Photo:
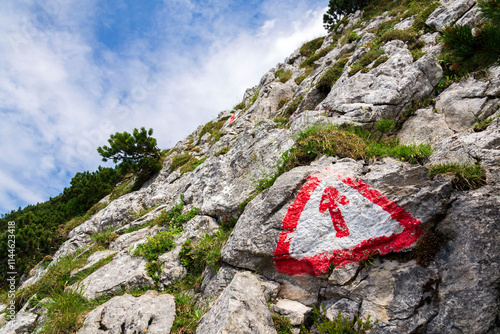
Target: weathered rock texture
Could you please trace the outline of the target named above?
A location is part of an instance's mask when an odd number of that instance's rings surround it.
[[[249,272],[242,272],[235,275],[230,285],[226,288],[215,302],[210,306],[208,311],[200,320],[197,330],[197,334],[226,333],[267,333],[276,333],[271,317],[271,314],[268,308],[259,281]]]
[[[418,15],[397,21],[390,11],[363,23],[362,11],[348,15],[349,20],[337,28],[337,33],[357,33],[361,38],[348,43],[330,33],[320,48],[329,52],[312,63],[310,75],[299,80],[307,71],[301,64],[306,58],[298,50],[264,75],[258,84],[246,91],[238,110],[221,112],[212,122],[222,126],[218,134],[202,133],[203,125],[176,145],[164,161],[162,170],[141,188],[114,200],[69,234],[69,238],[53,256],[52,266],[63,257],[93,243],[91,235],[112,228],[120,236],[111,244],[110,250],[117,253],[113,260],[74,286],[88,298],[132,288],[166,288],[188,274],[180,259],[181,245],[188,239],[194,242],[216,230],[231,217],[239,219],[222,251],[222,261],[219,271],[205,268],[200,289],[190,292],[200,309],[212,303],[199,323],[197,333],[275,333],[267,301],[273,312],[288,316],[295,325],[306,324],[312,307],[324,305],[330,320],[340,312],[345,316],[380,320],[371,333],[499,333],[500,240],[499,236],[500,174],[500,67],[489,69],[481,80],[471,76],[445,87],[439,84],[443,71],[438,59],[442,51],[438,36],[444,26],[454,23],[475,25],[480,20],[474,0],[443,0],[425,22],[437,31],[419,34],[424,55],[416,61],[407,43],[396,39],[380,45],[387,60],[376,67],[372,64],[350,76],[352,66],[365,55],[381,24],[396,23],[396,29],[410,30]],[[391,158],[360,160],[320,157],[308,165],[295,168],[278,177],[274,184],[244,206],[239,206],[252,195],[258,181],[274,174],[282,154],[294,146],[296,135],[312,124],[355,124],[372,131],[379,119],[392,119],[398,126],[389,135],[404,144],[430,144],[435,151],[423,165],[414,165]],[[115,297],[89,314],[81,333],[140,331],[154,332],[161,322],[163,332],[169,332],[174,314],[172,297],[150,293],[138,298],[129,296]],[[147,223],[178,203],[182,194],[187,209],[198,208],[199,214],[186,224],[173,249],[159,256],[160,276],[156,283],[147,273],[144,259],[132,255],[129,250],[170,226],[152,227]],[[429,166],[445,163],[478,164],[485,170],[487,185],[474,190],[456,190],[452,175],[429,176]],[[0,329],[0,333],[34,331],[43,319],[26,309]],[[340,57],[348,59],[339,78],[328,93],[320,91],[316,85],[327,70],[336,64]],[[179,170],[171,171],[173,156],[186,153],[205,161],[195,169],[182,174]],[[22,286],[30,285],[44,277],[47,269],[39,264]],[[275,78],[277,70],[292,71],[291,79],[284,83]],[[482,131],[471,129],[475,123],[488,119],[492,122]],[[290,119],[284,128],[275,122],[276,116],[286,116]],[[88,267],[111,252],[91,256]],[[288,114],[286,110],[300,99],[296,110]],[[154,207],[148,214],[136,219],[139,212]],[[129,234],[127,229],[142,227]]]
[[[97,308],[88,314],[85,319],[83,326],[78,332],[78,334],[86,334],[107,333],[111,334],[118,333],[139,333],[166,334],[170,333],[175,316],[175,304],[173,296],[166,294],[159,295],[157,291],[149,291],[139,297],[134,297],[128,294],[121,296],[115,297]]]
[[[84,297],[91,299],[104,294],[112,294],[121,290],[142,288],[147,287],[153,287],[154,283],[150,276],[146,273],[145,266],[146,261],[142,258],[130,255],[127,251],[122,251],[114,257],[112,261],[94,272],[88,276],[80,283],[73,288],[77,291],[81,291]]]

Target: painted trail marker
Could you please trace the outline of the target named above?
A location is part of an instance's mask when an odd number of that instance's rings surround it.
[[[400,251],[413,245],[424,232],[419,227],[420,221],[376,190],[372,188],[361,180],[343,175],[331,168],[311,175],[299,192],[295,200],[289,207],[283,221],[283,227],[274,254],[274,260],[278,271],[292,275],[307,274],[315,276],[326,274],[331,263],[340,266],[353,262],[358,262],[375,253],[383,254]]]
[[[228,121],[226,126],[230,126],[237,118],[239,115],[240,111],[239,110],[237,111],[232,115]]]

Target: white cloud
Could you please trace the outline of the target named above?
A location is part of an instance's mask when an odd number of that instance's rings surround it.
[[[47,1],[41,6],[33,1],[16,2],[12,0],[4,4],[0,20],[0,49],[4,50],[0,55],[0,151],[0,213],[59,194],[77,171],[96,169],[101,160],[95,149],[104,144],[111,133],[131,130],[135,127],[153,127],[160,146],[169,147],[222,110],[231,108],[240,101],[245,89],[258,83],[262,75],[306,41],[323,34],[321,19],[324,9],[305,10],[313,1],[302,0],[290,5],[284,1],[270,0],[264,2],[259,13],[264,19],[257,28],[238,27],[239,17],[230,18],[218,16],[218,12],[230,9],[229,2],[213,1],[201,8],[189,0],[166,1],[167,6],[155,19],[155,29],[152,39],[132,38],[126,48],[108,50],[98,42],[93,30],[100,22],[99,3],[94,0],[82,1]],[[197,34],[201,41],[190,49],[185,42]],[[194,11],[208,22],[197,22],[192,26]],[[175,31],[175,27],[179,36],[170,38]]]

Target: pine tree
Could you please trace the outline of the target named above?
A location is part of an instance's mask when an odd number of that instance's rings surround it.
[[[500,0],[487,0],[477,3],[480,10],[480,14],[484,21],[477,29],[475,35],[471,26],[465,25],[453,25],[445,28],[441,34],[441,38],[444,44],[445,54],[449,56],[452,64],[452,69],[456,71],[460,74],[464,74],[475,71],[487,68],[491,66],[500,65]]]
[[[159,161],[161,157],[161,152],[157,145],[156,139],[152,137],[153,129],[147,131],[143,126],[140,130],[134,129],[132,134],[125,132],[112,134],[108,140],[109,146],[104,146],[97,149],[98,153],[103,157],[103,161],[113,160],[116,163],[121,162],[118,166],[119,170],[123,173],[132,172],[137,172],[141,177],[150,176],[161,169],[161,164]]]
[[[324,14],[323,19],[324,26],[328,31],[332,31],[336,25],[344,16],[355,12],[360,9],[364,8],[369,2],[369,0],[330,0],[329,3],[327,12]]]

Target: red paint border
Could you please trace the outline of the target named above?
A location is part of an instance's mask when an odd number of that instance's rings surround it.
[[[418,226],[421,222],[394,202],[389,200],[377,190],[360,180],[351,177],[343,178],[338,174],[339,180],[358,192],[363,196],[387,212],[404,227],[402,233],[368,239],[349,249],[327,251],[313,256],[305,257],[299,260],[292,257],[289,252],[291,238],[288,238],[288,233],[295,231],[302,212],[312,194],[327,174],[323,171],[309,176],[307,181],[299,192],[295,200],[289,207],[283,221],[283,227],[284,231],[280,232],[277,245],[274,254],[274,261],[278,272],[294,275],[308,274],[312,276],[318,276],[326,274],[331,263],[341,267],[352,262],[358,262],[374,254],[384,255],[390,252],[397,252],[412,246],[424,232]]]

